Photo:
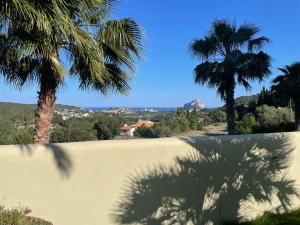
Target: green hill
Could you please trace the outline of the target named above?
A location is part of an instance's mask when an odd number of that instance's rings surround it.
[[[36,106],[37,105],[29,104],[24,104],[5,102],[0,102],[0,123],[4,121],[12,121],[14,124],[22,126],[32,124],[34,123],[34,117]],[[80,109],[79,107],[57,104],[54,109],[61,111],[65,109],[71,110],[75,110]]]
[[[255,94],[257,95],[243,96],[239,97],[235,99],[235,105],[248,105],[253,102],[257,103],[259,96],[259,94]]]

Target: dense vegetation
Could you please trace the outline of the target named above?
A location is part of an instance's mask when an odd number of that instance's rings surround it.
[[[1,206],[0,207],[0,225],[51,225],[53,224],[49,222],[38,218],[30,217],[28,214],[30,213],[30,209],[15,208],[13,209],[7,209]]]
[[[217,124],[226,123],[226,109],[222,106],[221,108],[205,109],[197,112],[194,110],[190,112],[180,108],[175,111],[149,112],[138,112],[131,114],[115,114],[98,112],[87,118],[79,118],[75,117],[64,120],[60,114],[54,113],[53,121],[53,125],[50,137],[50,142],[54,143],[79,141],[102,140],[114,139],[120,135],[120,128],[124,123],[133,124],[139,119],[155,121],[155,125],[151,128],[143,127],[137,129],[134,134],[138,138],[147,138],[168,137],[185,133],[189,131],[205,130],[205,126]],[[240,97],[236,99],[235,111],[236,129],[237,134],[263,133],[293,131],[295,128],[295,120],[294,105],[289,100],[273,101],[269,99],[274,99],[273,92],[264,88],[258,95]],[[34,123],[34,112],[35,106],[31,105],[8,103],[0,103],[0,144],[26,144],[33,143]],[[58,105],[55,109],[61,111],[68,110],[81,111],[77,107]]]
[[[288,213],[280,214],[267,214],[254,220],[249,222],[245,222],[239,223],[231,222],[223,224],[224,225],[300,225],[300,209]]]

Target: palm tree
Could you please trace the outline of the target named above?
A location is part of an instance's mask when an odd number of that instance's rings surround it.
[[[297,62],[290,65],[286,65],[285,67],[279,69],[282,73],[282,75],[280,75],[273,80],[273,84],[271,88],[272,92],[274,93],[275,97],[284,101],[284,102],[288,102],[290,99],[293,101],[295,110],[295,127],[296,131],[300,131],[300,62]]]
[[[204,38],[193,41],[190,46],[190,51],[192,56],[199,57],[203,62],[194,68],[194,82],[200,84],[206,84],[210,87],[215,87],[220,97],[226,102],[227,125],[229,134],[235,134],[235,124],[234,117],[235,113],[234,108],[234,93],[236,84],[242,84],[249,91],[251,87],[249,81],[253,80],[257,80],[261,81],[266,76],[270,74],[269,68],[270,64],[270,57],[265,53],[260,50],[265,42],[269,42],[269,39],[263,36],[257,38],[256,36],[260,29],[256,26],[249,24],[244,24],[239,27],[224,20],[216,20],[213,24],[210,32]]]
[[[142,43],[141,45],[142,34],[141,30],[136,22],[129,18],[118,20],[108,20],[108,14],[114,1],[112,0],[75,0],[71,1],[52,1],[54,5],[46,7],[54,10],[47,12],[52,15],[53,19],[57,13],[61,17],[65,23],[62,27],[56,19],[50,20],[51,32],[46,32],[38,28],[38,26],[28,26],[22,19],[22,15],[11,20],[9,24],[8,33],[9,39],[15,41],[19,50],[15,61],[17,65],[8,71],[6,75],[6,79],[20,86],[31,81],[35,81],[39,84],[38,101],[35,122],[35,130],[34,139],[35,143],[48,143],[52,122],[53,109],[56,98],[56,93],[59,86],[63,84],[66,74],[61,57],[63,51],[69,57],[71,65],[69,75],[78,77],[80,88],[98,91],[103,94],[107,94],[113,91],[127,94],[129,87],[128,82],[131,78],[130,73],[134,71],[135,67],[135,59],[141,57],[142,51]],[[44,1],[40,0],[40,4],[44,5]]]

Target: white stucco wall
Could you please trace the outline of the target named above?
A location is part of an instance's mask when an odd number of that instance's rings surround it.
[[[25,206],[31,208],[34,215],[48,220],[57,225],[109,225],[114,224],[111,216],[124,195],[124,191],[128,185],[128,178],[141,171],[147,172],[160,165],[167,166],[176,166],[176,157],[184,157],[198,148],[199,153],[202,149],[213,147],[212,140],[220,141],[221,151],[231,151],[231,156],[226,158],[227,161],[233,160],[232,164],[224,164],[224,170],[231,174],[235,169],[229,167],[234,163],[235,151],[248,151],[249,145],[253,146],[257,143],[262,143],[271,151],[276,148],[272,143],[277,136],[281,137],[280,133],[270,135],[227,136],[209,137],[198,137],[192,140],[175,138],[151,139],[87,142],[47,145],[0,146],[0,203],[6,206]],[[290,180],[295,180],[294,186],[298,187],[300,183],[300,133],[284,134],[293,148],[286,172]],[[278,205],[278,201],[274,200],[269,204],[263,204],[250,203],[250,217],[260,214],[265,210],[275,209]],[[299,198],[294,198],[291,206],[296,207],[300,206]],[[226,208],[232,207],[228,204],[222,206],[226,215]],[[218,171],[211,170],[211,173],[218,173]],[[238,145],[234,144],[239,141]]]

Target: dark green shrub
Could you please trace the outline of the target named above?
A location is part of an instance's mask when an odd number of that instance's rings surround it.
[[[300,209],[294,211],[293,212],[281,214],[267,214],[252,221],[248,222],[244,222],[240,223],[234,222],[225,223],[222,225],[300,225]]]
[[[142,126],[138,128],[134,131],[134,136],[144,138],[155,138],[156,136],[154,132],[151,128],[147,128],[146,126]]]
[[[260,124],[271,124],[269,125],[276,124],[285,123],[289,122],[293,122],[293,117],[294,119],[293,113],[290,109],[286,108],[282,108],[278,107],[278,108],[271,106],[264,105],[256,108],[256,115],[257,119]]]
[[[21,129],[17,131],[15,138],[14,144],[29,144],[33,143],[33,132],[31,132],[27,129]]]
[[[238,134],[249,134],[253,133],[253,127],[258,125],[258,124],[253,114],[248,114],[244,116],[242,121],[238,122],[237,122],[236,126],[236,130]]]
[[[97,132],[97,136],[98,140],[106,140],[113,139],[116,135],[120,134],[120,126],[121,126],[119,122],[116,118],[112,117],[105,116],[101,116],[96,123],[95,122],[94,128]]]
[[[212,123],[215,123],[226,122],[226,115],[225,111],[217,110],[213,110],[215,111],[210,111],[205,118],[205,121]]]
[[[173,116],[165,118],[160,122],[155,125],[153,129],[155,134],[160,137],[167,137],[182,133],[188,131],[190,128],[190,124],[188,120],[184,117],[180,117],[175,115],[176,116]]]

